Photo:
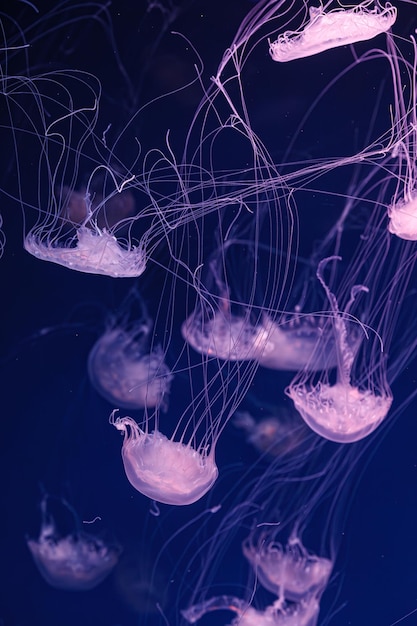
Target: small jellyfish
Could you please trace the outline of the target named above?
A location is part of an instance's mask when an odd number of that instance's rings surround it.
[[[340,260],[340,257],[331,257],[321,261],[317,271],[317,276],[329,299],[334,317],[333,322],[338,360],[336,384],[331,384],[326,380],[304,382],[309,379],[301,374],[301,380],[296,378],[287,389],[287,393],[294,403],[295,407],[308,425],[318,434],[325,438],[335,442],[346,443],[358,441],[374,431],[386,416],[392,404],[392,395],[387,384],[382,388],[372,388],[370,379],[367,388],[361,388],[351,384],[351,374],[354,361],[356,348],[350,339],[345,318],[341,315],[336,298],[324,281],[322,274],[323,267],[331,260]],[[363,286],[355,286],[352,290],[351,303],[360,291],[369,291]]]
[[[151,432],[142,429],[131,417],[115,418],[115,411],[111,414],[110,423],[124,434],[122,454],[126,474],[133,487],[146,496],[161,503],[177,505],[188,505],[198,500],[207,493],[217,479],[218,471],[214,456],[214,445],[208,451],[206,446],[199,449],[194,448],[190,443],[169,439],[157,429]]]
[[[118,561],[121,550],[119,546],[106,543],[99,537],[77,530],[72,533],[61,536],[52,515],[48,511],[47,496],[45,495],[41,502],[42,521],[39,535],[37,539],[27,539],[27,544],[40,573],[47,583],[56,588],[72,591],[83,591],[92,589],[101,583],[110,573]],[[72,510],[64,501],[63,505]]]
[[[336,9],[326,13],[323,6],[309,8],[310,21],[302,25],[301,29],[297,31],[287,31],[280,35],[276,41],[270,42],[270,53],[273,61],[284,62],[307,57],[333,48],[371,39],[380,34],[389,30],[396,20],[397,14],[397,9],[388,3],[384,7],[377,2],[373,9],[368,9],[369,1],[367,0],[359,5],[350,9]]]
[[[283,605],[279,602],[269,606],[264,610],[257,610],[241,599],[235,597],[225,596],[214,597],[201,603],[182,611],[183,617],[190,623],[197,623],[206,613],[214,611],[228,611],[236,613],[237,617],[231,622],[229,626],[316,626],[319,610],[319,603],[315,597],[311,596],[297,603],[292,603],[288,605]]]
[[[237,411],[233,419],[234,426],[243,430],[247,433],[247,437],[248,443],[252,444],[259,452],[264,453],[271,457],[281,457],[293,453],[307,441],[311,432],[296,411],[286,411],[284,407],[280,407],[277,411],[277,415],[271,415],[258,420],[254,419],[250,413],[246,411]]]
[[[266,535],[262,535],[256,545],[253,543],[251,535],[243,544],[243,552],[256,573],[261,585],[268,590],[279,597],[294,602],[298,602],[311,594],[319,596],[327,585],[332,569],[332,562],[328,559],[320,557],[309,553],[298,538],[291,538],[285,548],[279,543],[271,540]]]
[[[159,345],[149,352],[148,344],[149,340],[148,336],[152,325],[140,322],[125,328],[121,327],[111,328],[102,335],[91,350],[88,361],[88,369],[90,380],[96,390],[107,400],[112,404],[122,408],[131,409],[151,408],[157,406],[166,409],[170,386],[173,376],[164,361],[164,354],[162,349]]]

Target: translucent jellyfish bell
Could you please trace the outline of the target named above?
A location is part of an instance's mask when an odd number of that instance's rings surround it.
[[[263,349],[259,350],[258,363],[264,367],[277,370],[296,371],[305,368],[311,371],[334,367],[337,362],[333,333],[329,329],[327,318],[316,316],[296,313],[290,316],[288,314],[283,322],[278,323],[265,316],[262,323],[267,338],[263,342]]]
[[[325,283],[322,274],[323,266],[331,260],[340,260],[340,257],[331,257],[320,262],[317,272],[317,276],[329,299],[334,317],[333,322],[338,360],[336,384],[330,384],[325,376],[323,380],[309,382],[302,374],[292,382],[287,391],[295,406],[307,424],[318,434],[329,440],[342,443],[348,443],[360,440],[375,430],[388,413],[392,403],[392,396],[387,385],[384,389],[372,388],[370,380],[367,388],[362,389],[351,384],[350,378],[355,356],[355,348],[349,338],[346,322],[339,310],[336,298]],[[364,286],[355,286],[352,291],[352,302],[359,291],[368,291]]]
[[[298,602],[310,594],[321,595],[328,582],[332,569],[332,562],[328,559],[315,556],[307,551],[299,539],[290,540],[285,548],[279,543],[271,540],[263,535],[255,546],[250,536],[243,544],[243,552],[257,575],[262,586],[278,596],[283,596],[287,600]]]
[[[262,353],[262,349],[267,337],[266,331],[260,326],[253,325],[248,318],[234,315],[228,310],[219,310],[210,319],[205,319],[195,311],[183,323],[181,329],[183,338],[193,349],[202,354],[224,360],[237,361],[255,360]]]
[[[256,325],[252,323],[250,316],[250,308],[248,307],[238,314],[233,313],[230,297],[229,288],[221,274],[217,266],[218,262],[213,261],[209,264],[210,272],[210,277],[214,282],[219,293],[214,304],[206,309],[203,302],[198,302],[197,307],[182,324],[181,331],[184,340],[195,350],[201,354],[227,361],[247,361],[256,360],[262,352],[267,336],[267,330],[260,324]]]
[[[368,9],[369,1],[367,0],[356,7],[349,9],[339,8],[326,13],[323,6],[309,8],[310,21],[302,26],[299,31],[287,31],[280,35],[276,41],[270,43],[270,53],[273,61],[284,62],[314,55],[333,48],[371,39],[380,34],[389,30],[396,20],[397,14],[397,9],[388,3],[383,7],[377,1],[373,9]]]
[[[42,521],[38,540],[28,539],[27,544],[40,573],[47,583],[56,588],[74,591],[83,591],[92,589],[101,583],[110,573],[116,564],[121,551],[119,547],[106,544],[103,540],[95,536],[78,531],[64,536],[60,536],[54,520],[47,510],[47,495],[41,501]]]
[[[141,275],[146,267],[146,256],[142,246],[122,248],[115,236],[103,229],[80,226],[76,232],[76,238],[70,240],[70,245],[61,246],[46,238],[36,228],[25,237],[24,246],[27,252],[42,260],[49,261],[82,272],[117,277],[136,277]]]
[[[389,223],[388,228],[389,232],[405,240],[417,241],[417,168],[416,164],[417,152],[417,108],[415,81],[415,73],[417,65],[417,44],[415,38],[411,36],[413,48],[414,62],[412,71],[407,68],[410,75],[410,82],[412,86],[412,100],[409,112],[407,112],[407,122],[409,122],[409,130],[401,141],[395,146],[392,156],[397,159],[399,174],[398,178],[401,183],[397,188],[403,190],[400,198],[396,192],[388,211]],[[400,108],[398,116],[402,112],[402,108]]]
[[[218,470],[215,462],[213,446],[209,452],[205,449],[196,449],[189,443],[168,438],[157,430],[146,432],[130,417],[116,418],[113,411],[109,422],[124,434],[122,453],[125,471],[128,478],[133,487],[146,496],[161,503],[176,505],[188,505],[200,499],[212,486],[218,477]]]
[[[97,391],[112,404],[122,408],[135,409],[159,407],[165,410],[173,376],[164,361],[164,354],[161,347],[156,347],[150,352],[148,348],[149,335],[151,324],[137,323],[128,328],[116,327],[110,329],[103,334],[92,348],[88,361],[88,369],[90,380]]]

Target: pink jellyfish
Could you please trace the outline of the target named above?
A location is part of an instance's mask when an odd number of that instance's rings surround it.
[[[168,439],[165,435],[157,430],[150,432],[143,430],[131,417],[115,418],[115,411],[111,414],[110,423],[124,434],[122,454],[126,474],[131,484],[140,492],[146,496],[161,503],[177,505],[188,505],[198,500],[212,487],[218,476],[218,471],[214,456],[214,446],[208,450],[204,445],[198,449],[194,448],[191,442],[176,441],[172,438]]]
[[[280,543],[270,540],[267,534],[262,534],[255,545],[250,535],[243,545],[243,553],[258,576],[260,584],[274,594],[283,599],[298,602],[311,594],[320,595],[327,585],[333,566],[331,560],[311,554],[306,550],[299,538],[295,537],[290,538],[285,548]]]
[[[88,360],[88,370],[90,381],[99,394],[114,406],[130,409],[140,409],[157,407],[163,411],[167,410],[170,387],[173,376],[164,359],[165,355],[161,346],[154,344],[152,335],[153,323],[147,312],[146,306],[137,288],[133,287],[128,293],[115,317],[111,317],[106,330],[97,341],[90,352]]]
[[[317,272],[317,277],[326,293],[331,305],[338,360],[337,369],[337,381],[333,384],[322,379],[315,383],[307,374],[301,374],[292,382],[287,391],[295,406],[307,424],[317,433],[330,440],[344,443],[357,441],[371,433],[387,415],[392,403],[392,395],[387,384],[383,387],[371,386],[371,379],[363,387],[352,384],[351,374],[357,348],[348,331],[347,313],[341,315],[336,298],[324,281],[321,271],[330,260],[340,260],[340,257],[333,257],[320,262]],[[352,288],[352,304],[360,291],[369,291],[366,287],[359,285]]]
[[[388,228],[389,232],[405,240],[417,241],[417,116],[417,107],[415,81],[417,70],[417,44],[415,38],[411,36],[413,48],[413,64],[410,68],[404,58],[402,58],[404,69],[408,75],[409,88],[412,94],[409,110],[404,114],[403,96],[399,95],[398,110],[397,116],[402,116],[400,122],[404,127],[403,136],[394,147],[393,154],[397,161],[398,173],[398,179],[396,191],[391,204],[388,209],[389,223]],[[403,80],[402,75],[398,78],[400,89],[399,94],[403,94]],[[394,79],[396,66],[394,64]]]
[[[91,350],[88,361],[88,369],[90,380],[97,391],[112,404],[123,408],[132,409],[151,408],[157,406],[166,409],[170,386],[173,376],[164,361],[164,354],[161,347],[157,346],[150,350],[148,346],[152,325],[149,321],[145,320],[124,327],[117,327],[111,328],[102,335]]]
[[[310,21],[306,23],[297,31],[287,31],[280,35],[276,41],[270,42],[270,53],[273,60],[283,62],[306,57],[337,47],[371,39],[380,34],[389,30],[396,20],[398,10],[388,2],[383,8],[377,1],[373,9],[368,9],[370,1],[366,0],[359,5],[350,9],[339,8],[326,13],[323,6],[309,8]]]
[[[92,589],[101,583],[110,573],[118,561],[121,550],[118,546],[108,544],[98,537],[79,531],[61,537],[52,516],[47,509],[48,496],[45,495],[41,502],[42,519],[40,533],[37,539],[28,539],[27,544],[40,573],[47,583],[56,588],[74,591],[82,591]],[[72,511],[64,501],[64,505]]]

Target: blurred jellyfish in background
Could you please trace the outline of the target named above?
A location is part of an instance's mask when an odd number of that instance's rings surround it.
[[[81,531],[78,522],[71,533],[61,534],[55,521],[48,509],[49,496],[45,495],[42,499],[41,504],[42,521],[39,535],[37,539],[28,539],[27,544],[40,573],[48,584],[54,587],[71,591],[84,591],[92,589],[101,583],[110,573],[117,563],[121,550],[119,546],[109,544],[97,536]],[[63,500],[62,505],[69,507]]]
[[[133,290],[128,296],[119,313],[93,347],[88,357],[88,369],[90,380],[97,391],[114,406],[130,409],[138,409],[160,407],[162,411],[167,411],[170,386],[173,377],[164,360],[164,354],[160,345],[150,346],[152,338],[152,322],[137,291]]]
[[[412,580],[417,554],[411,540],[407,551],[398,551],[398,535],[414,536],[416,492],[414,478],[416,423],[408,406],[415,400],[416,252],[413,231],[415,168],[415,1],[386,5],[363,3],[344,9],[332,2],[324,7],[290,0],[235,0],[225,3],[158,1],[78,4],[65,0],[49,7],[18,2],[3,19],[0,206],[7,242],[0,265],[4,297],[2,373],[4,413],[0,475],[12,477],[2,490],[5,510],[0,534],[5,554],[0,617],[7,626],[39,624],[124,626],[180,624],[303,625],[394,623],[415,609]],[[79,524],[68,528],[44,498],[41,532],[24,544],[39,479],[56,491],[64,484],[87,522],[99,514],[121,543],[111,546]],[[396,606],[379,592],[387,584],[399,599]],[[286,46],[288,63],[272,63]],[[83,594],[66,594],[68,588],[85,590]],[[107,554],[114,569],[102,567]],[[46,581],[37,575],[30,552]]]

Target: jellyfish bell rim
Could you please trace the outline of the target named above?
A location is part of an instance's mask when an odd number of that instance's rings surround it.
[[[110,415],[110,423],[123,433],[124,437],[122,449],[122,457],[127,478],[133,487],[138,491],[149,498],[161,503],[179,506],[192,504],[203,497],[212,487],[218,476],[218,469],[215,462],[214,445],[208,453],[204,448],[201,452],[188,444],[167,438],[164,434],[157,430],[145,433],[131,417],[115,417],[116,410]]]
[[[42,237],[42,232],[32,231],[24,238],[24,248],[31,255],[42,260],[51,262],[79,272],[107,276],[114,278],[133,278],[141,276],[146,268],[146,255],[144,246],[140,244],[127,250],[121,247],[116,237],[104,229],[94,229],[82,226],[77,228],[75,246],[53,245],[48,240],[44,241]],[[103,259],[106,252],[109,257],[107,263],[103,263]]]
[[[357,387],[349,385],[346,393],[346,386],[341,383],[331,385],[321,382],[315,386],[299,384],[288,387],[285,392],[292,400],[296,409],[309,427],[318,435],[330,441],[343,444],[356,442],[370,435],[381,423],[387,416],[393,400],[392,394],[385,392],[379,394],[361,390]],[[365,424],[359,426],[350,432],[345,429],[334,430],[329,429],[328,425],[321,422],[312,414],[311,408],[314,408],[314,397],[319,397],[322,391],[323,397],[331,403],[331,396],[335,401],[339,395],[344,397],[346,403],[346,394],[364,402],[364,408],[367,399],[374,397],[377,410],[376,415]],[[334,405],[328,407],[333,413],[337,412],[338,407]]]

